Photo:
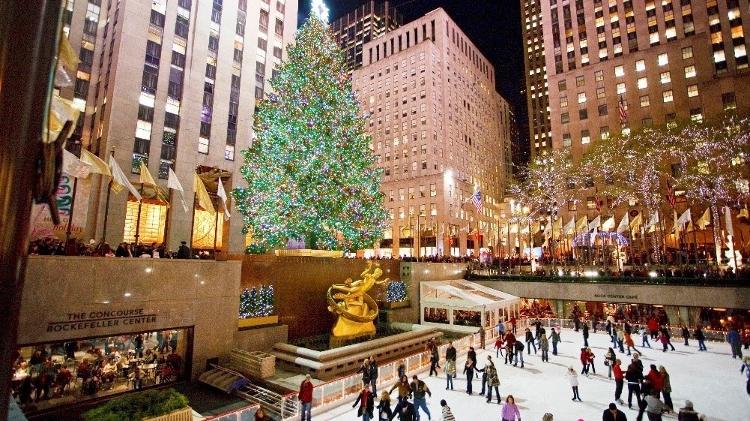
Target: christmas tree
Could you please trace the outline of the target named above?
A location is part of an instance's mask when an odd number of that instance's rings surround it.
[[[257,138],[249,150],[243,151],[244,161],[241,173],[248,185],[233,192],[244,219],[245,229],[251,231],[253,240],[250,251],[260,251],[284,247],[289,239],[304,240],[308,248],[354,250],[370,247],[380,238],[386,226],[386,217],[380,185],[382,170],[376,167],[376,160],[370,148],[371,137],[366,133],[366,119],[361,113],[346,70],[343,54],[333,39],[325,23],[317,16],[311,16],[297,34],[295,44],[289,47],[288,60],[281,65],[271,82],[274,93],[260,101],[256,111],[254,128]]]

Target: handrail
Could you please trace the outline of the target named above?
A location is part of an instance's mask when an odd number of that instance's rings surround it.
[[[260,405],[256,403],[252,403],[247,406],[237,409],[233,409],[214,415],[209,416],[203,419],[205,421],[214,420],[218,420],[222,421],[223,418],[227,417],[228,421],[230,419],[241,419],[241,414],[245,413],[245,412],[259,409]],[[231,416],[238,416],[233,418],[228,418]]]
[[[513,274],[479,274],[475,272],[471,272],[465,277],[469,280],[502,281],[541,282],[568,283],[601,284],[653,285],[658,286],[674,286],[721,287],[746,288],[750,287],[750,283],[739,278],[687,277],[651,277],[629,276],[605,276],[601,275],[593,276],[579,276],[567,275],[563,276],[551,275]]]

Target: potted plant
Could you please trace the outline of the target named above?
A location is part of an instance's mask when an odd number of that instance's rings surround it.
[[[159,389],[127,394],[109,401],[103,405],[83,413],[83,420],[89,421],[192,421],[192,410],[188,405],[188,399],[173,389]]]

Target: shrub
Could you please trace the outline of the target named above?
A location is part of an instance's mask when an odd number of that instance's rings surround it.
[[[147,418],[161,416],[188,406],[188,399],[183,395],[172,389],[164,390],[149,390],[141,392],[129,394],[109,401],[103,405],[88,411],[83,414],[84,421],[139,421]]]

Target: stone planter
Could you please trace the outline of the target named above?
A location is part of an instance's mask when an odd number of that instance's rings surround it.
[[[339,258],[343,257],[343,251],[329,250],[298,249],[285,249],[281,250],[275,250],[274,252],[276,256],[284,256],[307,257],[318,257]]]
[[[238,319],[238,329],[247,328],[274,324],[278,324],[278,315],[272,315],[270,316]]]
[[[144,418],[144,421],[192,421],[192,409],[189,407],[187,407],[182,409],[163,415],[157,417],[149,418]]]
[[[411,306],[410,300],[406,299],[408,300],[397,302],[388,302],[384,303],[384,308],[393,310],[395,309],[406,308]]]

